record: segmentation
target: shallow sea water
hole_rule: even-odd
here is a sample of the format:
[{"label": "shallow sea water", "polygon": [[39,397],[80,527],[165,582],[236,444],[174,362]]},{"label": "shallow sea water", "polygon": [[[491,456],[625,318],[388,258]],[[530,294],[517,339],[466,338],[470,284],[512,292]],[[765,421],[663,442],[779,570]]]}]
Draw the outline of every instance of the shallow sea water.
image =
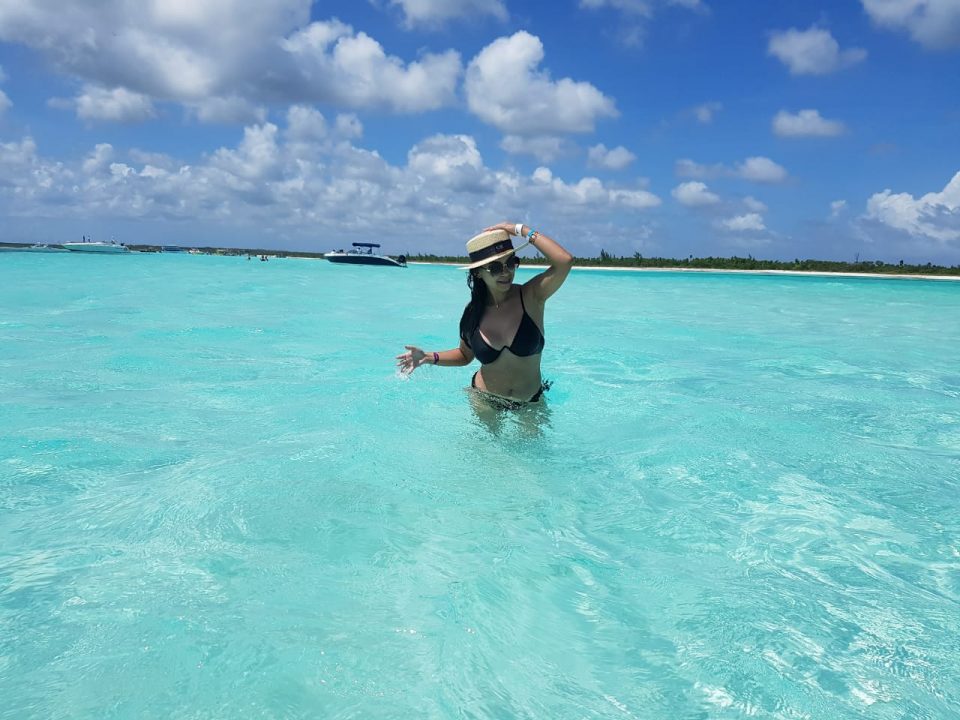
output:
[{"label": "shallow sea water", "polygon": [[548,305],[544,375],[555,381],[544,412],[478,417],[465,390],[474,368],[422,368],[407,380],[396,375],[393,357],[409,342],[431,349],[453,347],[467,290],[462,274],[449,267],[351,268],[314,261],[143,255],[121,257],[3,253],[0,264],[0,718],[812,718],[960,718],[960,282],[576,271]]}]

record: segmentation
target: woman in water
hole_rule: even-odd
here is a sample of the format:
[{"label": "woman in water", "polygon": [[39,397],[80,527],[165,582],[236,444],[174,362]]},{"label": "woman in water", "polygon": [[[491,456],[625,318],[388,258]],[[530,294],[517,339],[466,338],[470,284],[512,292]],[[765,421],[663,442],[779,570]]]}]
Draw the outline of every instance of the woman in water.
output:
[{"label": "woman in water", "polygon": [[[544,309],[546,300],[556,292],[568,276],[573,260],[573,256],[551,238],[523,224],[500,223],[489,228],[466,243],[471,264],[462,269],[470,270],[466,281],[471,290],[471,297],[461,318],[459,348],[427,352],[416,346],[406,346],[407,352],[397,356],[399,369],[407,375],[422,365],[465,366],[478,358],[482,368],[472,376],[471,386],[492,399],[500,406],[518,408],[527,403],[537,403],[548,386],[541,378],[540,360],[544,342]],[[514,253],[529,244],[539,250],[549,261],[549,268],[521,285],[514,283],[514,275],[521,259]],[[526,238],[526,242],[514,249],[511,235]]]}]

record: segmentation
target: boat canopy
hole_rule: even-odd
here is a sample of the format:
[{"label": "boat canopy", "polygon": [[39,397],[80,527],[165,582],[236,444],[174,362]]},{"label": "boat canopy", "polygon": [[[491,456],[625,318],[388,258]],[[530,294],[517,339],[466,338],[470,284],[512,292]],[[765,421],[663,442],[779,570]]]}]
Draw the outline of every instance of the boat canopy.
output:
[{"label": "boat canopy", "polygon": [[351,244],[356,247],[379,248],[381,244],[371,243],[359,242],[355,242]]}]

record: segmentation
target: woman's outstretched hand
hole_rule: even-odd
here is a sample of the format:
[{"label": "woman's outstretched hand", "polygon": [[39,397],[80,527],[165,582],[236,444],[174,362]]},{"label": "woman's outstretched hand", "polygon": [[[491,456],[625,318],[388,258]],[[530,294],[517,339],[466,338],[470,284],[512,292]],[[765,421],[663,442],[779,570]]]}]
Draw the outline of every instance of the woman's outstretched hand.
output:
[{"label": "woman's outstretched hand", "polygon": [[404,374],[409,375],[418,367],[429,362],[428,357],[421,348],[413,346],[404,346],[408,351],[400,355],[396,356],[398,369]]}]

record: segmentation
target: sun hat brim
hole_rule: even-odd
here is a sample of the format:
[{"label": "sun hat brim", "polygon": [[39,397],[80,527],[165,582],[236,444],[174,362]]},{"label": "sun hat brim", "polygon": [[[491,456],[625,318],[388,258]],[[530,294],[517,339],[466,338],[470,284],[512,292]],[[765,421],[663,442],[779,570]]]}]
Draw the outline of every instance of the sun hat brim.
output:
[{"label": "sun hat brim", "polygon": [[487,258],[478,261],[468,265],[456,268],[459,270],[469,270],[477,268],[495,261],[497,261],[514,254],[531,243],[528,241],[514,248],[509,249]]}]

